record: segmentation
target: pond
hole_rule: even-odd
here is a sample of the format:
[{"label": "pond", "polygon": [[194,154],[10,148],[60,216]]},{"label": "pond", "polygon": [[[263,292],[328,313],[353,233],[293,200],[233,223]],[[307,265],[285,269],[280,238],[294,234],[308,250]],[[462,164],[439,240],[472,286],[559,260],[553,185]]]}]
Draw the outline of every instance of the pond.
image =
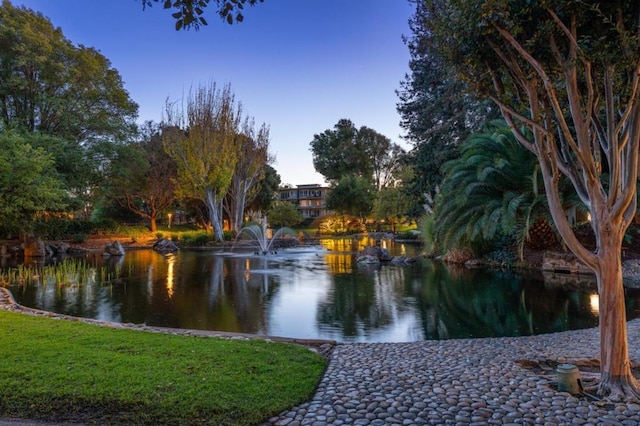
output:
[{"label": "pond", "polygon": [[[574,279],[566,276],[556,280],[543,279],[541,274],[449,267],[438,262],[423,259],[410,266],[359,267],[355,262],[355,253],[366,241],[324,240],[322,246],[287,249],[272,255],[183,250],[172,255],[163,256],[151,250],[134,250],[119,258],[87,257],[82,280],[74,276],[78,271],[63,271],[62,285],[42,271],[33,283],[30,279],[8,285],[17,302],[25,306],[71,315],[109,321],[179,328],[213,330],[312,339],[330,339],[342,342],[395,342],[441,339],[528,335],[592,327],[598,324],[597,297],[594,287],[578,289]],[[628,319],[637,317],[640,312],[640,293],[627,291]],[[410,244],[386,242],[392,254],[416,255],[421,249]]]}]

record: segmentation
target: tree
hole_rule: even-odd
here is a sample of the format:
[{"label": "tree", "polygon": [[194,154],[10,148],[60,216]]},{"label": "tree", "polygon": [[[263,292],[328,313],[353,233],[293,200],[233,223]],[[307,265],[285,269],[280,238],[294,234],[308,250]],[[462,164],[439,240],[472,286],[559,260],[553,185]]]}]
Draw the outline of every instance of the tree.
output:
[{"label": "tree", "polygon": [[328,129],[320,134],[315,134],[313,139],[310,144],[311,148],[314,167],[316,171],[324,176],[327,180],[336,182],[346,175],[353,173],[366,176],[370,174],[370,167],[366,157],[362,155],[363,151],[357,144],[357,129],[351,120],[340,119],[333,129]]},{"label": "tree", "polygon": [[397,144],[393,144],[389,138],[363,125],[358,131],[357,136],[359,143],[363,148],[370,161],[370,165],[374,187],[379,191],[383,188],[393,184],[397,174],[402,164],[401,160],[406,152]]},{"label": "tree", "polygon": [[29,142],[41,137],[37,135],[20,135],[10,132],[1,132],[0,137],[0,214],[3,219],[3,227],[8,230],[19,233],[23,238],[31,234],[37,213],[58,212],[65,207],[66,197],[62,182],[58,178],[55,170],[53,157],[40,148],[34,148]]},{"label": "tree", "polygon": [[200,200],[205,204],[215,237],[219,241],[223,241],[223,200],[229,188],[240,153],[238,138],[241,134],[242,110],[241,105],[237,104],[228,84],[221,90],[214,84],[207,86],[202,86],[189,93],[186,110],[177,110],[171,103],[167,102],[167,125],[177,127],[184,130],[184,136],[177,138],[163,137],[164,150],[176,161],[178,171],[179,193],[185,198]]},{"label": "tree", "polygon": [[302,222],[304,218],[293,203],[286,201],[281,201],[275,201],[267,213],[267,217],[271,225],[281,227],[289,227],[294,226]]},{"label": "tree", "polygon": [[[519,255],[522,260],[525,241],[529,239],[531,228],[541,221],[547,222],[549,213],[538,163],[535,156],[519,144],[508,127],[502,123],[493,123],[485,132],[473,134],[461,147],[461,156],[444,164],[442,168],[444,176],[442,187],[442,196],[438,197],[435,210],[435,231],[438,242],[446,249],[464,246],[472,242],[493,240],[501,236],[515,234],[519,244]],[[563,202],[565,208],[570,207]]]},{"label": "tree", "polygon": [[173,205],[175,198],[175,182],[177,175],[177,167],[175,161],[163,150],[163,139],[178,139],[183,136],[180,130],[176,128],[167,128],[161,129],[149,122],[142,130],[142,140],[118,147],[116,157],[109,164],[107,175],[108,185],[105,189],[107,196],[121,206],[140,216],[149,220],[151,232],[157,231],[157,219],[165,210]]},{"label": "tree", "polygon": [[[176,21],[175,28],[177,30],[194,28],[197,32],[201,25],[206,25],[208,24],[204,16],[204,10],[211,0],[142,0],[143,9],[161,1],[163,1],[163,7],[166,9],[173,9],[177,11],[171,14]],[[231,24],[235,22],[241,23],[245,17],[242,12],[246,4],[252,6],[264,0],[214,0],[218,7],[217,12],[227,23]]]},{"label": "tree", "polygon": [[427,199],[434,197],[442,180],[441,167],[444,163],[457,157],[459,145],[473,132],[480,130],[483,123],[498,117],[499,112],[489,101],[476,98],[467,91],[465,82],[456,75],[456,71],[436,49],[432,41],[430,31],[425,21],[429,18],[428,1],[414,1],[416,10],[409,22],[412,36],[404,40],[411,56],[409,64],[410,73],[406,75],[398,92],[399,100],[396,108],[401,116],[401,125],[407,132],[405,139],[412,144],[413,148],[406,158],[408,162],[414,169],[413,177],[405,182],[403,190],[411,201],[408,212],[413,218],[425,214],[423,206]]},{"label": "tree", "polygon": [[[454,66],[475,92],[489,96],[497,105],[519,143],[537,156],[552,217],[567,247],[595,273],[598,285],[600,322],[601,376],[598,392],[614,400],[640,397],[638,384],[630,369],[621,261],[621,247],[625,232],[635,217],[637,204],[638,150],[640,143],[640,49],[638,37],[640,29],[640,3],[625,1],[484,1],[424,1],[430,18],[422,22],[430,32],[436,49]],[[595,250],[588,249],[576,237],[562,207],[559,186],[563,175],[569,179],[582,202],[589,209],[596,242]]]},{"label": "tree", "polygon": [[400,159],[404,152],[401,147],[393,143],[385,136],[366,126],[357,129],[351,120],[340,119],[333,129],[329,129],[320,134],[316,134],[310,144],[313,157],[314,168],[328,180],[335,183],[347,175],[357,175],[373,181],[377,189],[392,182],[394,174],[400,166]]},{"label": "tree", "polygon": [[109,61],[95,49],[82,46],[77,47],[64,37],[60,29],[55,29],[49,20],[40,14],[23,7],[13,7],[8,0],[4,0],[0,9],[0,66],[0,127],[17,129],[29,132],[39,132],[71,140],[84,145],[96,144],[101,141],[123,140],[134,133],[138,105],[131,101],[118,72],[112,68]]},{"label": "tree", "polygon": [[246,119],[242,131],[237,137],[237,143],[239,147],[239,153],[228,193],[224,204],[227,214],[230,219],[230,230],[239,231],[244,220],[245,206],[256,196],[259,189],[257,184],[263,175],[265,166],[273,161],[268,151],[269,143],[269,128],[264,124],[256,131],[253,121]]},{"label": "tree", "polygon": [[327,209],[336,211],[342,214],[347,214],[358,217],[362,219],[372,211],[374,199],[374,190],[369,179],[353,175],[347,175],[341,179],[336,186],[332,188],[327,197],[326,202]]},{"label": "tree", "polygon": [[14,129],[20,132],[47,134],[54,138],[39,138],[35,140],[45,151],[54,154],[55,166],[67,190],[77,201],[69,207],[86,207],[95,187],[103,180],[100,172],[105,162],[109,159],[114,143],[126,140],[134,134],[138,107],[130,98],[117,71],[112,68],[108,60],[95,49],[82,46],[75,46],[42,15],[22,7],[13,7],[9,1],[4,0],[0,10],[0,130]]},{"label": "tree", "polygon": [[386,221],[392,225],[392,231],[395,233],[396,225],[403,216],[405,216],[407,209],[407,198],[404,194],[401,187],[392,186],[388,186],[383,188],[377,193],[373,207],[373,214],[376,220],[382,220]]},{"label": "tree", "polygon": [[255,216],[259,216],[259,213],[268,211],[276,199],[278,189],[281,183],[281,180],[280,176],[274,168],[268,164],[265,165],[263,177],[258,182],[255,195],[252,201],[248,202],[246,210],[252,213],[256,213]]}]

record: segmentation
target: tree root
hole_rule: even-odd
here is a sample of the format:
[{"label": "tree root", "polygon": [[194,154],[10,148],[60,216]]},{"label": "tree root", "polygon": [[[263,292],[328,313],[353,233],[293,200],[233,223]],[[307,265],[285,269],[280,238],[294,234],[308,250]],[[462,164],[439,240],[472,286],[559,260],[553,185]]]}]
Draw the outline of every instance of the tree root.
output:
[{"label": "tree root", "polygon": [[640,402],[640,391],[635,380],[631,381],[619,381],[603,380],[598,386],[597,391],[597,395],[601,396],[611,402]]},{"label": "tree root", "polygon": [[[632,374],[630,377],[625,376],[611,377],[603,376],[601,373],[592,371],[581,371],[580,375],[582,382],[583,395],[600,401],[608,403],[633,402],[640,403],[640,384]],[[547,362],[524,360],[519,360],[518,363],[523,367],[541,373],[538,377],[549,379],[553,373],[554,361]],[[582,361],[582,360],[574,363],[580,366],[592,369],[599,366],[599,362],[592,360]]]}]

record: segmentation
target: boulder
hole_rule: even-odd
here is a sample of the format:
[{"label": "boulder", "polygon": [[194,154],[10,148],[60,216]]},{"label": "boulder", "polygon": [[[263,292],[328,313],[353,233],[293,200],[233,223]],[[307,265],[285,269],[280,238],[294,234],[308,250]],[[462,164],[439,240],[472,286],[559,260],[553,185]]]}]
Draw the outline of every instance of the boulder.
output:
[{"label": "boulder", "polygon": [[417,261],[416,257],[400,256],[395,256],[391,261],[394,265],[398,265],[400,266],[412,264],[416,262]]},{"label": "boulder", "polygon": [[544,271],[568,273],[583,274],[593,274],[593,271],[589,268],[575,256],[569,253],[545,252],[542,265],[542,270]]},{"label": "boulder", "polygon": [[48,247],[52,252],[55,255],[64,254],[68,253],[70,249],[70,245],[68,243],[62,242],[57,242],[50,244]]},{"label": "boulder", "polygon": [[47,250],[45,245],[43,241],[39,239],[35,238],[28,238],[23,247],[23,252],[25,257],[45,257],[47,254]]},{"label": "boulder", "polygon": [[359,264],[380,264],[380,260],[377,256],[367,255],[359,255],[355,261]]},{"label": "boulder", "polygon": [[172,241],[168,239],[163,238],[156,241],[153,245],[153,250],[154,250],[161,254],[166,254],[175,252],[179,250],[179,247]]},{"label": "boulder", "polygon": [[365,256],[370,256],[377,257],[379,261],[384,262],[392,261],[393,257],[389,254],[388,250],[377,246],[367,246],[358,253],[358,257]]},{"label": "boulder", "polygon": [[106,245],[104,249],[104,255],[107,256],[122,256],[125,254],[125,250],[120,242],[116,240],[111,243]]}]

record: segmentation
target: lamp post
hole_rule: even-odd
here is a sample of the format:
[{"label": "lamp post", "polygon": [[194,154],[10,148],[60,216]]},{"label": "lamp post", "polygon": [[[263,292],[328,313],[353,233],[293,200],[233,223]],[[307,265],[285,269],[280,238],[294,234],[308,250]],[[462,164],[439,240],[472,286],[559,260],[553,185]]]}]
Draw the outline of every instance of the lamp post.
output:
[{"label": "lamp post", "polygon": [[171,221],[173,214],[171,213],[169,213],[167,214],[168,218],[168,229],[170,229],[171,225]]}]

